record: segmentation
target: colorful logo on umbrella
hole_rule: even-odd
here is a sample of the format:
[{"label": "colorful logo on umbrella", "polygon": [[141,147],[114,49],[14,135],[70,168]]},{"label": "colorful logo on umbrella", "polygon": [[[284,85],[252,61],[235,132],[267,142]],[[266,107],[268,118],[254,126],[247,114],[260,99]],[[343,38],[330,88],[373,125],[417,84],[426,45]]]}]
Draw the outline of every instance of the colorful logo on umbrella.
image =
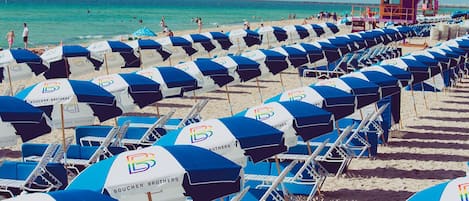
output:
[{"label": "colorful logo on umbrella", "polygon": [[115,82],[114,81],[111,77],[106,77],[102,78],[99,78],[97,81],[99,86],[104,87],[106,87],[111,85]]},{"label": "colorful logo on umbrella", "polygon": [[275,115],[275,112],[274,112],[272,107],[264,106],[265,107],[261,107],[254,109],[254,113],[256,120],[264,121],[270,118]]},{"label": "colorful logo on umbrella", "polygon": [[463,184],[459,184],[458,187],[459,194],[461,201],[468,201],[469,199],[469,183],[461,183]]},{"label": "colorful logo on umbrella", "polygon": [[190,128],[189,133],[190,133],[191,143],[196,143],[204,141],[209,138],[213,135],[213,127],[211,126],[205,125],[201,125],[199,126],[198,126]]},{"label": "colorful logo on umbrella", "polygon": [[301,100],[306,97],[306,95],[304,91],[305,90],[293,90],[295,91],[291,91],[287,93],[288,98],[290,101]]},{"label": "colorful logo on umbrella", "polygon": [[155,154],[151,153],[138,153],[126,156],[127,162],[128,162],[128,166],[129,174],[132,174],[144,172],[148,170],[156,165]]},{"label": "colorful logo on umbrella", "polygon": [[43,95],[45,93],[51,93],[60,89],[61,82],[45,82],[43,85],[42,90]]}]

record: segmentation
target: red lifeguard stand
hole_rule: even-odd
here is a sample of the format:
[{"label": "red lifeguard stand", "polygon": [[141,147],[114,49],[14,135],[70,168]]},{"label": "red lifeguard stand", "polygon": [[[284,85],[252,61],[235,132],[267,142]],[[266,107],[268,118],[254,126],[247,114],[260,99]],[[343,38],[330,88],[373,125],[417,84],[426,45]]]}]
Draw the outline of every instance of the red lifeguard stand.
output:
[{"label": "red lifeguard stand", "polygon": [[437,15],[438,11],[439,4],[438,0],[422,0],[422,14],[425,16],[433,16]]},{"label": "red lifeguard stand", "polygon": [[398,24],[412,24],[416,23],[417,10],[418,10],[417,6],[420,0],[381,0],[380,9],[380,22],[392,22]]}]

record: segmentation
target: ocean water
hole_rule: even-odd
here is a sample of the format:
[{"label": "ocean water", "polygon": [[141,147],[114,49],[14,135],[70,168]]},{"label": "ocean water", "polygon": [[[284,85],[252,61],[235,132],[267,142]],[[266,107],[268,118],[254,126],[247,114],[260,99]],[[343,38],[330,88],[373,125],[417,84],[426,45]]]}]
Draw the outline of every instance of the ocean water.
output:
[{"label": "ocean water", "polygon": [[[269,21],[287,19],[290,14],[296,14],[296,18],[304,18],[316,14],[321,11],[337,12],[340,16],[351,11],[351,5],[323,3],[312,3],[300,1],[273,1],[251,0],[4,0],[0,4],[0,33],[5,35],[10,29],[16,33],[14,47],[23,47],[22,38],[23,21],[27,23],[30,31],[29,39],[31,47],[52,44],[59,44],[60,40],[65,44],[77,44],[87,42],[114,38],[119,35],[130,34],[139,28],[145,26],[157,32],[161,32],[160,22],[161,16],[165,16],[168,27],[173,30],[197,29],[197,25],[193,22],[191,18],[202,17],[204,27],[210,27],[239,24],[241,29],[244,18],[250,21]],[[7,47],[7,42],[4,35],[0,40],[0,47]]]}]

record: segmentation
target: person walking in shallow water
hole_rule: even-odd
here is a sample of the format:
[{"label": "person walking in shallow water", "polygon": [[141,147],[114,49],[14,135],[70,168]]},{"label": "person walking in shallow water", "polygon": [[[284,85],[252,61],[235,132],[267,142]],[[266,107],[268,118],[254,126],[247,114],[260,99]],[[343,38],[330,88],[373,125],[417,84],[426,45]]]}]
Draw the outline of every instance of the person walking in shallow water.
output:
[{"label": "person walking in shallow water", "polygon": [[14,32],[12,29],[11,31],[7,33],[6,37],[9,47],[10,50],[13,44],[15,35],[14,36]]},{"label": "person walking in shallow water", "polygon": [[27,49],[28,47],[28,40],[29,30],[26,23],[24,23],[24,27],[22,35],[24,44],[24,48]]}]

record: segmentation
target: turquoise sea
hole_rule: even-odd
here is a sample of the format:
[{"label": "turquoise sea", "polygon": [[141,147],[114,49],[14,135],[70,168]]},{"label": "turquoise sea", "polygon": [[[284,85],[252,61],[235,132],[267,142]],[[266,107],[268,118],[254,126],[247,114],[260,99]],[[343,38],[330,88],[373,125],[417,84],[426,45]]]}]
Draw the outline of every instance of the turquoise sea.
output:
[{"label": "turquoise sea", "polygon": [[[22,37],[21,39],[23,21],[29,24],[31,47],[49,44],[57,44],[62,41],[66,44],[76,44],[96,40],[110,39],[118,35],[129,34],[141,27],[145,26],[157,32],[161,31],[160,24],[161,16],[165,16],[169,28],[173,30],[196,29],[197,25],[190,19],[201,16],[205,27],[210,27],[239,24],[241,28],[243,19],[251,21],[267,21],[287,19],[290,14],[296,14],[296,18],[304,18],[322,11],[337,12],[340,16],[351,11],[351,4],[314,3],[303,1],[290,1],[232,0],[3,0],[0,4],[0,33],[5,35],[10,30],[14,30],[16,37],[14,47],[22,47]],[[0,47],[7,47],[7,42],[3,35],[0,39]]]}]

